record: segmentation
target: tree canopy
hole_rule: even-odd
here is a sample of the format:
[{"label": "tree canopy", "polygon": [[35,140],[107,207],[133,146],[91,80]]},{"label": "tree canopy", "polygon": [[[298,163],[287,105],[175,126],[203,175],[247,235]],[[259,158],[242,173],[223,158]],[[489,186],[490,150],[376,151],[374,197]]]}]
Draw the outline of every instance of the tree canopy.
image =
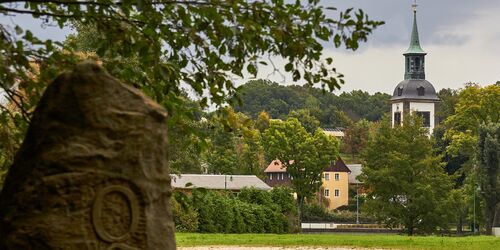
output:
[{"label": "tree canopy", "polygon": [[327,135],[322,130],[317,129],[313,135],[309,134],[296,118],[290,118],[285,121],[278,120],[272,121],[270,127],[263,133],[263,142],[265,151],[269,159],[278,159],[287,170],[291,177],[291,182],[294,190],[297,194],[299,216],[305,199],[313,196],[319,189],[322,183],[321,177],[323,170],[329,166],[339,156],[339,143],[337,139]]},{"label": "tree canopy", "polygon": [[479,127],[482,125],[495,124],[500,122],[500,86],[496,85],[489,85],[484,87],[474,84],[470,84],[459,93],[459,99],[455,107],[455,113],[447,118],[444,125],[448,128],[444,136],[451,141],[447,149],[451,154],[463,153],[467,155],[473,155],[477,144]]},{"label": "tree canopy", "polygon": [[500,226],[500,123],[493,123],[495,124],[482,125],[479,129],[477,157],[479,165],[478,172],[480,179],[481,193],[485,201],[485,206],[486,228],[487,234],[492,234],[492,226]]},{"label": "tree canopy", "polygon": [[369,142],[364,157],[365,163],[363,168],[362,179],[370,191],[365,202],[367,211],[389,226],[394,227],[402,224],[408,234],[434,232],[438,227],[446,228],[447,224],[452,218],[450,192],[452,188],[452,182],[443,169],[440,157],[435,155],[432,148],[432,140],[428,137],[427,130],[423,128],[421,119],[416,115],[411,115],[403,121],[403,125],[392,128],[388,118],[383,121],[375,135]]},{"label": "tree canopy", "polygon": [[261,143],[261,133],[255,126],[255,122],[242,113],[236,113],[230,108],[224,108],[214,114],[208,121],[204,122],[208,141],[208,149],[203,153],[203,157],[207,164],[207,172],[215,174],[245,174],[262,175],[262,168],[265,164]]},{"label": "tree canopy", "polygon": [[365,119],[371,121],[379,121],[383,115],[390,110],[389,100],[390,95],[382,93],[376,93],[372,95],[365,91],[357,90],[337,95],[325,92],[320,89],[303,86],[291,85],[293,86],[281,86],[276,83],[265,80],[256,80],[248,82],[240,88],[242,104],[234,108],[254,118],[262,111],[267,111],[272,118],[286,119],[294,110],[306,110],[320,122],[320,126],[325,127],[346,127],[350,125],[352,120],[356,121],[361,119]]},{"label": "tree canopy", "polygon": [[[185,108],[182,93],[183,86],[199,97],[201,108],[211,103],[219,105],[238,99],[237,89],[233,83],[233,77],[256,76],[262,66],[275,65],[274,69],[292,73],[294,81],[302,80],[309,86],[316,85],[328,90],[338,89],[344,81],[332,63],[334,59],[323,57],[324,42],[355,51],[374,29],[384,23],[372,20],[361,10],[347,9],[339,12],[337,18],[328,17],[326,12],[337,11],[332,7],[324,7],[319,0],[298,1],[290,2],[281,0],[259,1],[236,0],[232,1],[209,0],[181,1],[160,0],[130,1],[97,0],[93,1],[30,0],[22,1],[16,0],[0,2],[0,15],[13,17],[14,27],[0,23],[0,88],[6,92],[9,100],[16,108],[1,107],[2,129],[7,129],[8,143],[3,142],[0,148],[15,152],[29,122],[33,109],[48,83],[64,70],[71,68],[83,58],[90,58],[101,61],[104,67],[115,77],[138,88],[168,109],[170,117],[192,111]],[[54,25],[60,28],[75,27],[78,32],[87,34],[65,42],[39,38],[33,32],[16,23],[20,15],[40,20],[44,25]],[[3,167],[8,165],[14,155],[9,154],[0,156]],[[282,66],[274,64],[271,59],[279,57],[286,61]],[[93,53],[80,53],[89,50]]]},{"label": "tree canopy", "polygon": [[[323,46],[320,41],[333,42],[333,46],[355,50],[381,22],[373,21],[361,10],[355,13],[352,8],[341,12],[337,20],[326,16],[325,12],[335,8],[324,8],[318,0],[298,1],[287,3],[283,0],[263,1],[203,1],[110,1],[106,0],[88,1],[27,1],[3,1],[0,5],[0,15],[28,15],[48,23],[55,23],[62,28],[76,23],[92,26],[98,41],[92,44],[98,57],[107,57],[104,66],[112,72],[121,72],[115,76],[125,81],[149,87],[148,93],[159,101],[167,92],[180,92],[180,83],[186,83],[201,97],[207,89],[210,97],[202,97],[204,105],[209,99],[218,105],[227,101],[226,96],[232,96],[236,91],[230,76],[242,76],[246,73],[256,76],[260,65],[267,64],[263,60],[264,55],[284,57],[287,62],[282,66],[285,71],[292,72],[294,80],[304,79],[308,85],[318,84],[331,90],[338,89],[343,81],[342,76],[332,65],[332,58],[322,58]],[[60,71],[63,61],[72,64],[76,59],[72,56],[76,49],[75,43],[64,44],[50,40],[42,40],[34,36],[32,32],[17,25],[12,31],[3,24],[0,28],[2,55],[1,81],[6,90],[17,81],[30,81],[29,76],[33,69],[29,62],[36,61],[49,67],[40,67],[41,73],[53,68],[52,75]],[[137,57],[138,64],[128,65],[126,58]]]}]

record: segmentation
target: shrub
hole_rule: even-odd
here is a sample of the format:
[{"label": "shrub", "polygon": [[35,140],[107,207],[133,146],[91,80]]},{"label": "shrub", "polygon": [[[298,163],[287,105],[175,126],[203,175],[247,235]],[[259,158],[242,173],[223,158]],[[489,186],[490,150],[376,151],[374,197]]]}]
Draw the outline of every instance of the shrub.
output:
[{"label": "shrub", "polygon": [[293,193],[292,189],[285,187],[274,187],[270,192],[271,199],[273,204],[275,204],[280,207],[279,208],[279,212],[287,214],[296,215],[297,212],[296,207],[296,202],[292,194]]},{"label": "shrub", "polygon": [[198,230],[198,215],[197,213],[190,204],[184,203],[189,200],[182,198],[187,196],[183,194],[178,193],[173,196],[171,200],[171,204],[174,220],[175,225],[176,227],[176,231],[183,232],[194,232]]},{"label": "shrub", "polygon": [[273,205],[273,201],[269,192],[252,188],[245,188],[238,193],[237,198],[241,201],[248,203],[257,204],[265,206],[271,206]]},{"label": "shrub", "polygon": [[316,204],[306,204],[303,206],[302,217],[302,221],[314,222],[327,221],[333,221],[333,218],[329,212],[326,208],[320,205]]},{"label": "shrub", "polygon": [[[287,196],[282,193],[278,192],[276,197],[280,197],[277,205],[272,200],[273,195],[269,192],[249,189],[237,195],[233,195],[229,193],[209,191],[200,189],[202,190],[194,190],[191,196],[175,194],[172,200],[172,204],[174,212],[176,227],[179,231],[183,231],[215,233],[285,233],[290,231],[289,216],[293,211],[294,206],[290,206]],[[189,207],[183,210],[181,203]],[[281,211],[287,211],[285,214]],[[282,208],[279,204],[283,204]]]}]

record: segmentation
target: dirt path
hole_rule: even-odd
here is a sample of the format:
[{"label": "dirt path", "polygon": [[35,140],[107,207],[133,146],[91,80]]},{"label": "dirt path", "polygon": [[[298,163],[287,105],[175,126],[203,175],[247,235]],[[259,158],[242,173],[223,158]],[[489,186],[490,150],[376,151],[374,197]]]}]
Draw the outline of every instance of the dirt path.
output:
[{"label": "dirt path", "polygon": [[[230,246],[199,246],[197,247],[180,247],[177,249],[182,250],[300,250],[355,250],[366,250],[369,248],[361,248],[339,247],[299,247],[301,246],[293,247],[252,247]],[[369,250],[377,250],[372,248]],[[382,249],[377,249],[380,250]]]}]

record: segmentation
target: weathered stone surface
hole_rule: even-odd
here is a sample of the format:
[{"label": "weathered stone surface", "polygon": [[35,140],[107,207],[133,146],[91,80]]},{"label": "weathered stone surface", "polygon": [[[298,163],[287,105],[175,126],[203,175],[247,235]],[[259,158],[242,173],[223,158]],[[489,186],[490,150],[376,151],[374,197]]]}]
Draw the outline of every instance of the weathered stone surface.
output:
[{"label": "weathered stone surface", "polygon": [[0,249],[175,249],[173,222],[169,202],[171,192],[166,157],[167,152],[165,119],[166,113],[163,108],[135,89],[119,82],[94,63],[87,62],[79,65],[70,73],[62,74],[48,87],[36,109],[26,137],[7,176],[0,198]]}]

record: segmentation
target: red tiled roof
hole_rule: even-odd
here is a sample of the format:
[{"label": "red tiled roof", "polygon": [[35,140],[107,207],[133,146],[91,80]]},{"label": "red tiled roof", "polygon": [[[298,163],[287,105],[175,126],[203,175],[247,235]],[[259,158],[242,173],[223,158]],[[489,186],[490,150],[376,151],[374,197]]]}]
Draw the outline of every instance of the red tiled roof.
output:
[{"label": "red tiled roof", "polygon": [[[328,167],[323,170],[325,172],[346,172],[350,173],[351,171],[346,165],[343,160],[340,157]],[[285,173],[287,168],[282,166],[282,162],[279,160],[273,160],[269,165],[264,171],[266,173]]]},{"label": "red tiled roof", "polygon": [[287,172],[286,171],[286,167],[284,167],[282,166],[282,162],[279,160],[273,160],[269,165],[264,171],[266,173]]},{"label": "red tiled roof", "polygon": [[324,169],[323,171],[326,172],[346,172],[350,173],[351,171],[346,165],[343,160],[339,157],[335,162],[332,162],[332,163],[329,167]]}]

